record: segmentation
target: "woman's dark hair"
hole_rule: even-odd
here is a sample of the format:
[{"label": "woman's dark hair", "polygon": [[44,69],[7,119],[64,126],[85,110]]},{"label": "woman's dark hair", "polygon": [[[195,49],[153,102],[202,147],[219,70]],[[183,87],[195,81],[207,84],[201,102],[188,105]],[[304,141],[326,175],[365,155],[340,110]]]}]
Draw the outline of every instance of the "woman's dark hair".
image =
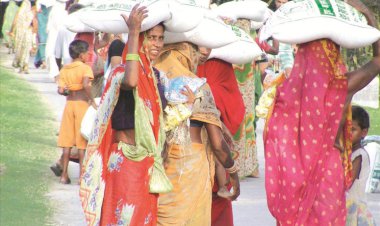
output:
[{"label": "woman's dark hair", "polygon": [[77,3],[75,3],[71,5],[70,6],[68,9],[68,14],[74,13],[75,12],[85,7],[84,6],[84,5]]},{"label": "woman's dark hair", "polygon": [[[273,11],[276,11],[277,10],[276,7],[275,1],[277,0],[271,0],[271,1],[268,7],[270,9]],[[288,2],[292,1],[293,0],[288,0]]]},{"label": "woman's dark hair", "polygon": [[370,126],[370,122],[369,115],[365,109],[359,106],[352,106],[352,121],[356,121],[362,130],[363,129],[368,129]]},{"label": "woman's dark hair", "polygon": [[276,9],[275,0],[272,0],[269,5],[268,8],[272,10],[273,11],[277,10]]},{"label": "woman's dark hair", "polygon": [[146,34],[150,31],[155,27],[157,26],[161,26],[165,32],[165,27],[163,23],[164,22],[160,22],[160,23],[147,30],[146,29]]},{"label": "woman's dark hair", "polygon": [[82,40],[74,40],[74,41],[70,43],[69,48],[69,53],[72,59],[75,59],[79,57],[80,55],[80,54],[84,53],[88,51],[89,45],[88,43]]}]

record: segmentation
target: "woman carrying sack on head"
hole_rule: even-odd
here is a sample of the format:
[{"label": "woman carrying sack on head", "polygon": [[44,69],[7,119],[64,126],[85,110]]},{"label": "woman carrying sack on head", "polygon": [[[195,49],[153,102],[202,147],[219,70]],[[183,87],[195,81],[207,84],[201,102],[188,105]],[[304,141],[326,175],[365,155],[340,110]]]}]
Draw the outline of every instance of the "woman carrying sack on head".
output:
[{"label": "woman carrying sack on head", "polygon": [[[222,124],[220,120],[220,114],[215,105],[215,102],[209,87],[206,83],[196,95],[199,96],[192,106],[192,113],[190,117],[190,123],[186,120],[172,130],[167,133],[167,144],[166,149],[167,155],[165,163],[165,171],[173,185],[173,190],[169,193],[160,195],[158,207],[158,225],[192,225],[196,226],[203,225],[211,225],[211,207],[212,187],[214,175],[214,163],[211,151],[213,151],[215,155],[230,174],[234,192],[230,199],[234,200],[240,195],[240,189],[238,175],[238,169],[233,159],[232,159],[230,150],[222,134]],[[182,76],[193,78],[197,77],[194,73],[197,67],[199,58],[198,47],[190,43],[184,42],[165,46],[160,56],[155,62],[155,66],[161,71],[170,79]],[[207,138],[201,135],[202,130],[207,133]]]},{"label": "woman carrying sack on head", "polygon": [[[278,87],[273,108],[268,119],[264,137],[266,168],[266,187],[268,207],[270,211],[280,225],[346,225],[346,208],[345,191],[351,183],[351,163],[349,158],[352,149],[351,142],[351,122],[350,115],[347,109],[354,93],[366,86],[380,71],[380,39],[373,44],[373,59],[361,68],[355,71],[347,73],[340,52],[339,46],[330,40],[323,39],[305,43],[300,45],[295,58],[295,63],[289,78]],[[347,0],[347,2],[365,15],[369,24],[376,27],[377,23],[372,13],[360,0]],[[338,139],[342,143],[336,143]]]},{"label": "woman carrying sack on head", "polygon": [[140,7],[138,3],[133,8],[129,16],[123,15],[129,30],[128,40],[122,57],[124,65],[116,66],[107,82],[96,117],[94,129],[90,137],[84,164],[84,172],[81,177],[80,196],[88,225],[129,225],[133,226],[148,225],[155,226],[157,221],[157,199],[159,193],[168,192],[173,188],[164,171],[161,155],[165,139],[165,134],[163,130],[163,115],[162,106],[166,105],[161,84],[158,81],[158,71],[152,67],[151,62],[156,59],[163,46],[163,38],[164,28],[162,24],[157,25],[145,32],[141,32],[141,22],[148,16],[146,7]]}]

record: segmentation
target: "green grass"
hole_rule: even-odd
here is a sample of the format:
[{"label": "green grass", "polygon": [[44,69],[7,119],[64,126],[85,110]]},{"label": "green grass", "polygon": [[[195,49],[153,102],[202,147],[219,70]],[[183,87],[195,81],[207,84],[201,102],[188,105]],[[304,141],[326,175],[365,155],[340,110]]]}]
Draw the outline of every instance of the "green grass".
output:
[{"label": "green grass", "polygon": [[0,68],[0,225],[8,226],[39,225],[46,225],[53,212],[49,208],[49,200],[45,195],[48,191],[49,184],[52,180],[48,167],[54,158],[56,141],[54,118],[46,106],[40,99],[38,92],[34,89],[25,81],[19,78],[11,72],[7,71],[3,68]]},{"label": "green grass", "polygon": [[370,119],[370,127],[368,135],[380,135],[380,108],[378,109],[369,108],[365,108],[368,113],[369,113]]}]

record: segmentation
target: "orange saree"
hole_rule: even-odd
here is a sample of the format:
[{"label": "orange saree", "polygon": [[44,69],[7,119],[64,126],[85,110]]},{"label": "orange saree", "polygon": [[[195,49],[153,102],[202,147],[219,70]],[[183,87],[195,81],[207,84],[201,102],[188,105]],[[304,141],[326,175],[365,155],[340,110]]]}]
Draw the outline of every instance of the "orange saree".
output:
[{"label": "orange saree", "polygon": [[339,47],[329,40],[320,40],[301,45],[296,56],[294,67],[289,78],[278,88],[272,113],[269,119],[264,137],[266,168],[266,179],[265,183],[269,210],[276,219],[279,225],[332,225],[336,226],[345,225],[346,212],[345,203],[345,170],[347,166],[343,164],[339,150],[334,147],[334,142],[342,115],[347,92],[347,80],[345,76],[346,70],[339,53]]}]

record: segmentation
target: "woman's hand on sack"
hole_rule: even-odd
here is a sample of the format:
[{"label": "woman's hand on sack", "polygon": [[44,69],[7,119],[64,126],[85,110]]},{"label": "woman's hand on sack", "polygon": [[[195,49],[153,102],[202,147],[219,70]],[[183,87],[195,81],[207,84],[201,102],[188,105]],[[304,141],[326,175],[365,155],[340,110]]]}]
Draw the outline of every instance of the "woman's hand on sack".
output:
[{"label": "woman's hand on sack", "polygon": [[237,198],[240,194],[240,185],[238,173],[237,172],[235,173],[230,174],[230,179],[233,189],[233,194],[229,199],[232,201],[236,200]]},{"label": "woman's hand on sack", "polygon": [[195,95],[189,87],[190,86],[186,85],[183,87],[186,89],[182,90],[181,89],[181,94],[185,95],[187,97],[187,101],[186,103],[191,106],[192,106],[192,105],[195,101],[196,98]]},{"label": "woman's hand on sack", "polygon": [[128,16],[124,14],[121,14],[128,27],[130,33],[131,32],[135,32],[140,33],[141,29],[141,25],[143,20],[147,17],[148,17],[148,11],[145,6],[141,6],[140,8],[140,4],[136,4],[132,9],[132,10]]}]

